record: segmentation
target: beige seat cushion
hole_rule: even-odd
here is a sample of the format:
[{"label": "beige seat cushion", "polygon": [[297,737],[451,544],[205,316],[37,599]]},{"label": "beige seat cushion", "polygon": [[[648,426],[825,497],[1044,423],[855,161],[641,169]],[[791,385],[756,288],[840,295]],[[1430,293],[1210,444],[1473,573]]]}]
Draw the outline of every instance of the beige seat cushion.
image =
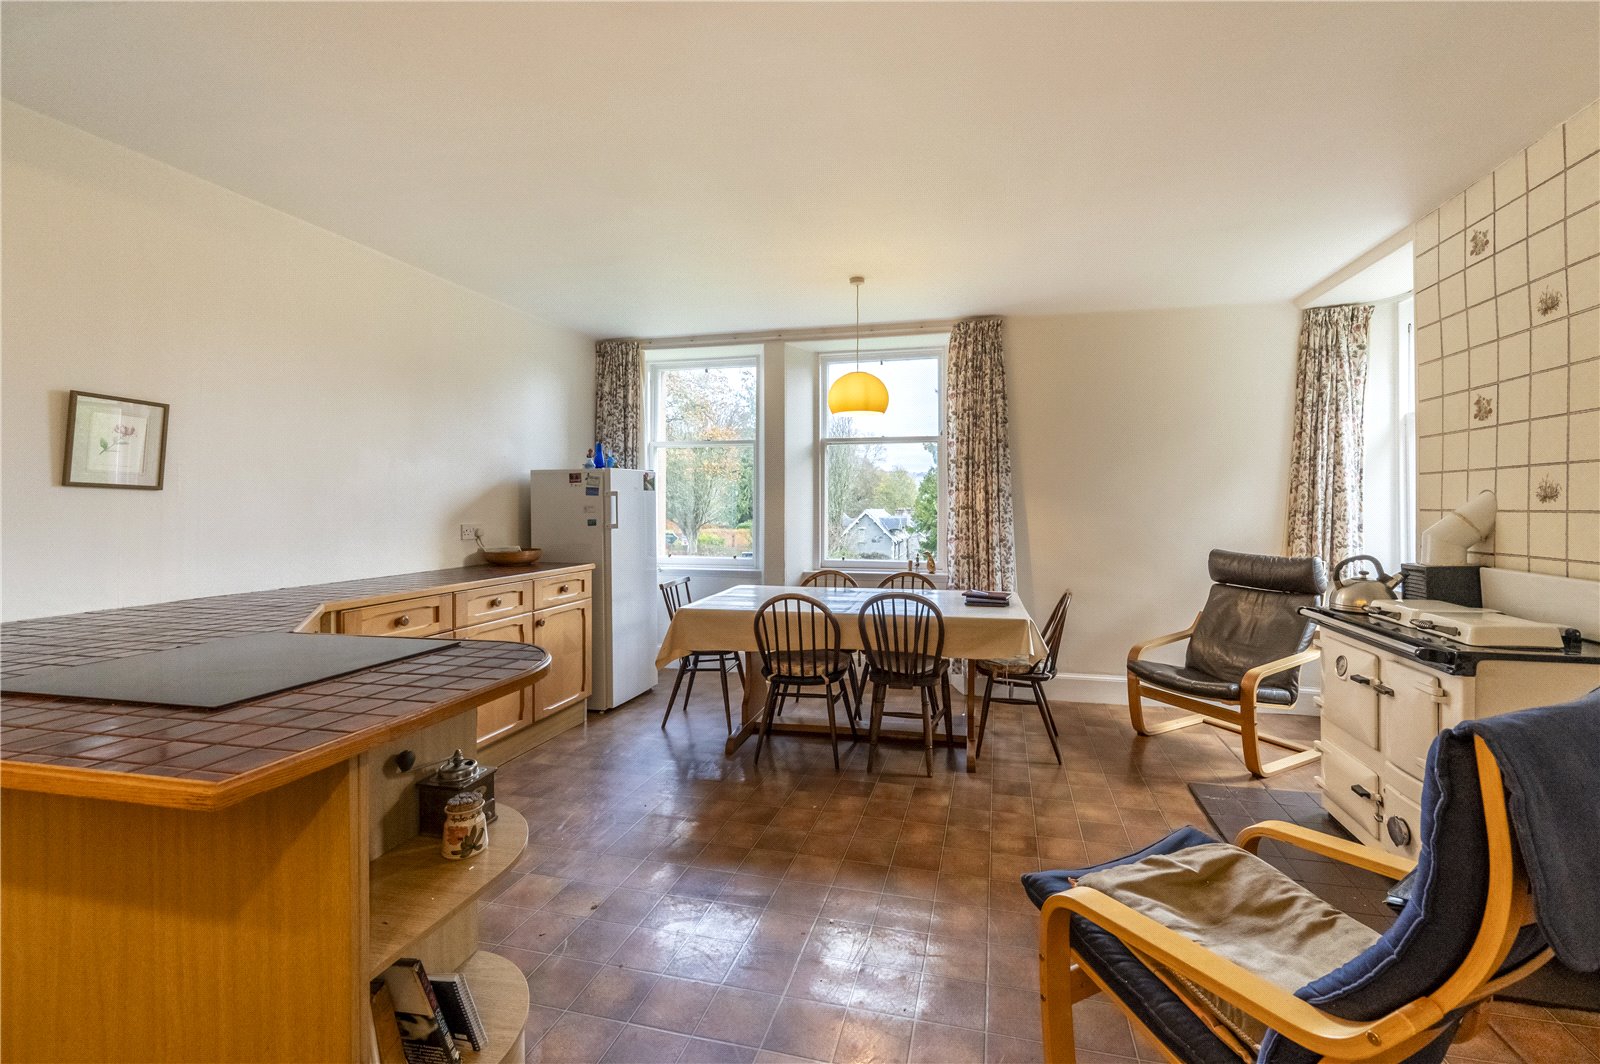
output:
[{"label": "beige seat cushion", "polygon": [[[1077,885],[1098,890],[1291,993],[1348,962],[1379,940],[1379,932],[1337,910],[1265,862],[1235,846],[1219,843],[1201,845],[1080,876]],[[1266,1028],[1234,1007],[1166,970],[1160,973],[1169,983],[1244,1040],[1252,1050],[1258,1049]]]}]

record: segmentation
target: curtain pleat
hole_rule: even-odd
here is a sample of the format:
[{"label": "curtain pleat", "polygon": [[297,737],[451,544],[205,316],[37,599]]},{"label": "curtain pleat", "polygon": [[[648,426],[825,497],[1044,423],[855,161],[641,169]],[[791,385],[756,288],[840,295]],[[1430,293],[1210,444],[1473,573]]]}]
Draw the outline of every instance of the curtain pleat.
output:
[{"label": "curtain pleat", "polygon": [[636,340],[603,340],[596,344],[595,403],[595,435],[608,454],[615,455],[618,467],[639,468],[644,435],[643,379],[644,365],[641,345]]},{"label": "curtain pleat", "polygon": [[953,588],[1012,590],[1016,581],[1007,408],[1001,320],[994,317],[957,322],[950,335],[946,372],[946,425],[944,442],[948,474],[947,561]]},{"label": "curtain pleat", "polygon": [[1287,554],[1320,557],[1330,566],[1360,550],[1363,539],[1362,512],[1364,391],[1368,365],[1369,327],[1375,307],[1363,304],[1313,308],[1304,311],[1300,333],[1287,524]]}]

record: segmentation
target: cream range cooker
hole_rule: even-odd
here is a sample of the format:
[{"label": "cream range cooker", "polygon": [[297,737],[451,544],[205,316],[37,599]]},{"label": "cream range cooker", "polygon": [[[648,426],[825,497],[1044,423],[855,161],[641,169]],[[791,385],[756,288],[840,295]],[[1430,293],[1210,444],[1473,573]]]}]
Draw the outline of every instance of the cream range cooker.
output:
[{"label": "cream range cooker", "polygon": [[1391,609],[1388,615],[1360,615],[1313,607],[1301,611],[1319,624],[1321,679],[1320,789],[1324,808],[1361,841],[1414,857],[1419,851],[1422,780],[1427,755],[1436,734],[1465,720],[1566,701],[1600,686],[1600,644],[1580,639],[1576,630],[1546,623],[1536,637],[1530,628],[1524,640],[1544,642],[1547,648],[1472,645],[1465,640],[1494,643],[1509,638],[1505,633],[1532,622],[1506,616],[1453,614],[1436,609],[1415,610]]}]

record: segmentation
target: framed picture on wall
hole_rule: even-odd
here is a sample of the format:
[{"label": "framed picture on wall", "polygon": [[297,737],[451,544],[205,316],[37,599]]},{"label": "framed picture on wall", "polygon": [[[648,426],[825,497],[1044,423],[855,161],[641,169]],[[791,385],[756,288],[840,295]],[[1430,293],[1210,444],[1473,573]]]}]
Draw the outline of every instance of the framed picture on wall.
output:
[{"label": "framed picture on wall", "polygon": [[72,486],[160,490],[163,486],[169,404],[75,391],[69,393],[63,485]]}]

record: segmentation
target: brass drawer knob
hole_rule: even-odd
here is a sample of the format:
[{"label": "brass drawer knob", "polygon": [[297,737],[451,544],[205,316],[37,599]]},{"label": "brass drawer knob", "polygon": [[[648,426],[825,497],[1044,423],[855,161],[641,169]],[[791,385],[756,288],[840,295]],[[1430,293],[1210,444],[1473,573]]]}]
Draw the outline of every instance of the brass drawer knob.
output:
[{"label": "brass drawer knob", "polygon": [[402,615],[395,619],[394,623],[396,627],[404,627],[410,625],[410,619],[409,615]]},{"label": "brass drawer knob", "polygon": [[536,627],[544,627],[547,621],[543,618],[541,618],[536,621]]},{"label": "brass drawer knob", "polygon": [[558,587],[558,593],[564,594],[569,592],[569,585],[563,584]]},{"label": "brass drawer knob", "polygon": [[488,606],[491,608],[495,608],[500,607],[503,603],[503,599],[498,596],[489,599]]}]

